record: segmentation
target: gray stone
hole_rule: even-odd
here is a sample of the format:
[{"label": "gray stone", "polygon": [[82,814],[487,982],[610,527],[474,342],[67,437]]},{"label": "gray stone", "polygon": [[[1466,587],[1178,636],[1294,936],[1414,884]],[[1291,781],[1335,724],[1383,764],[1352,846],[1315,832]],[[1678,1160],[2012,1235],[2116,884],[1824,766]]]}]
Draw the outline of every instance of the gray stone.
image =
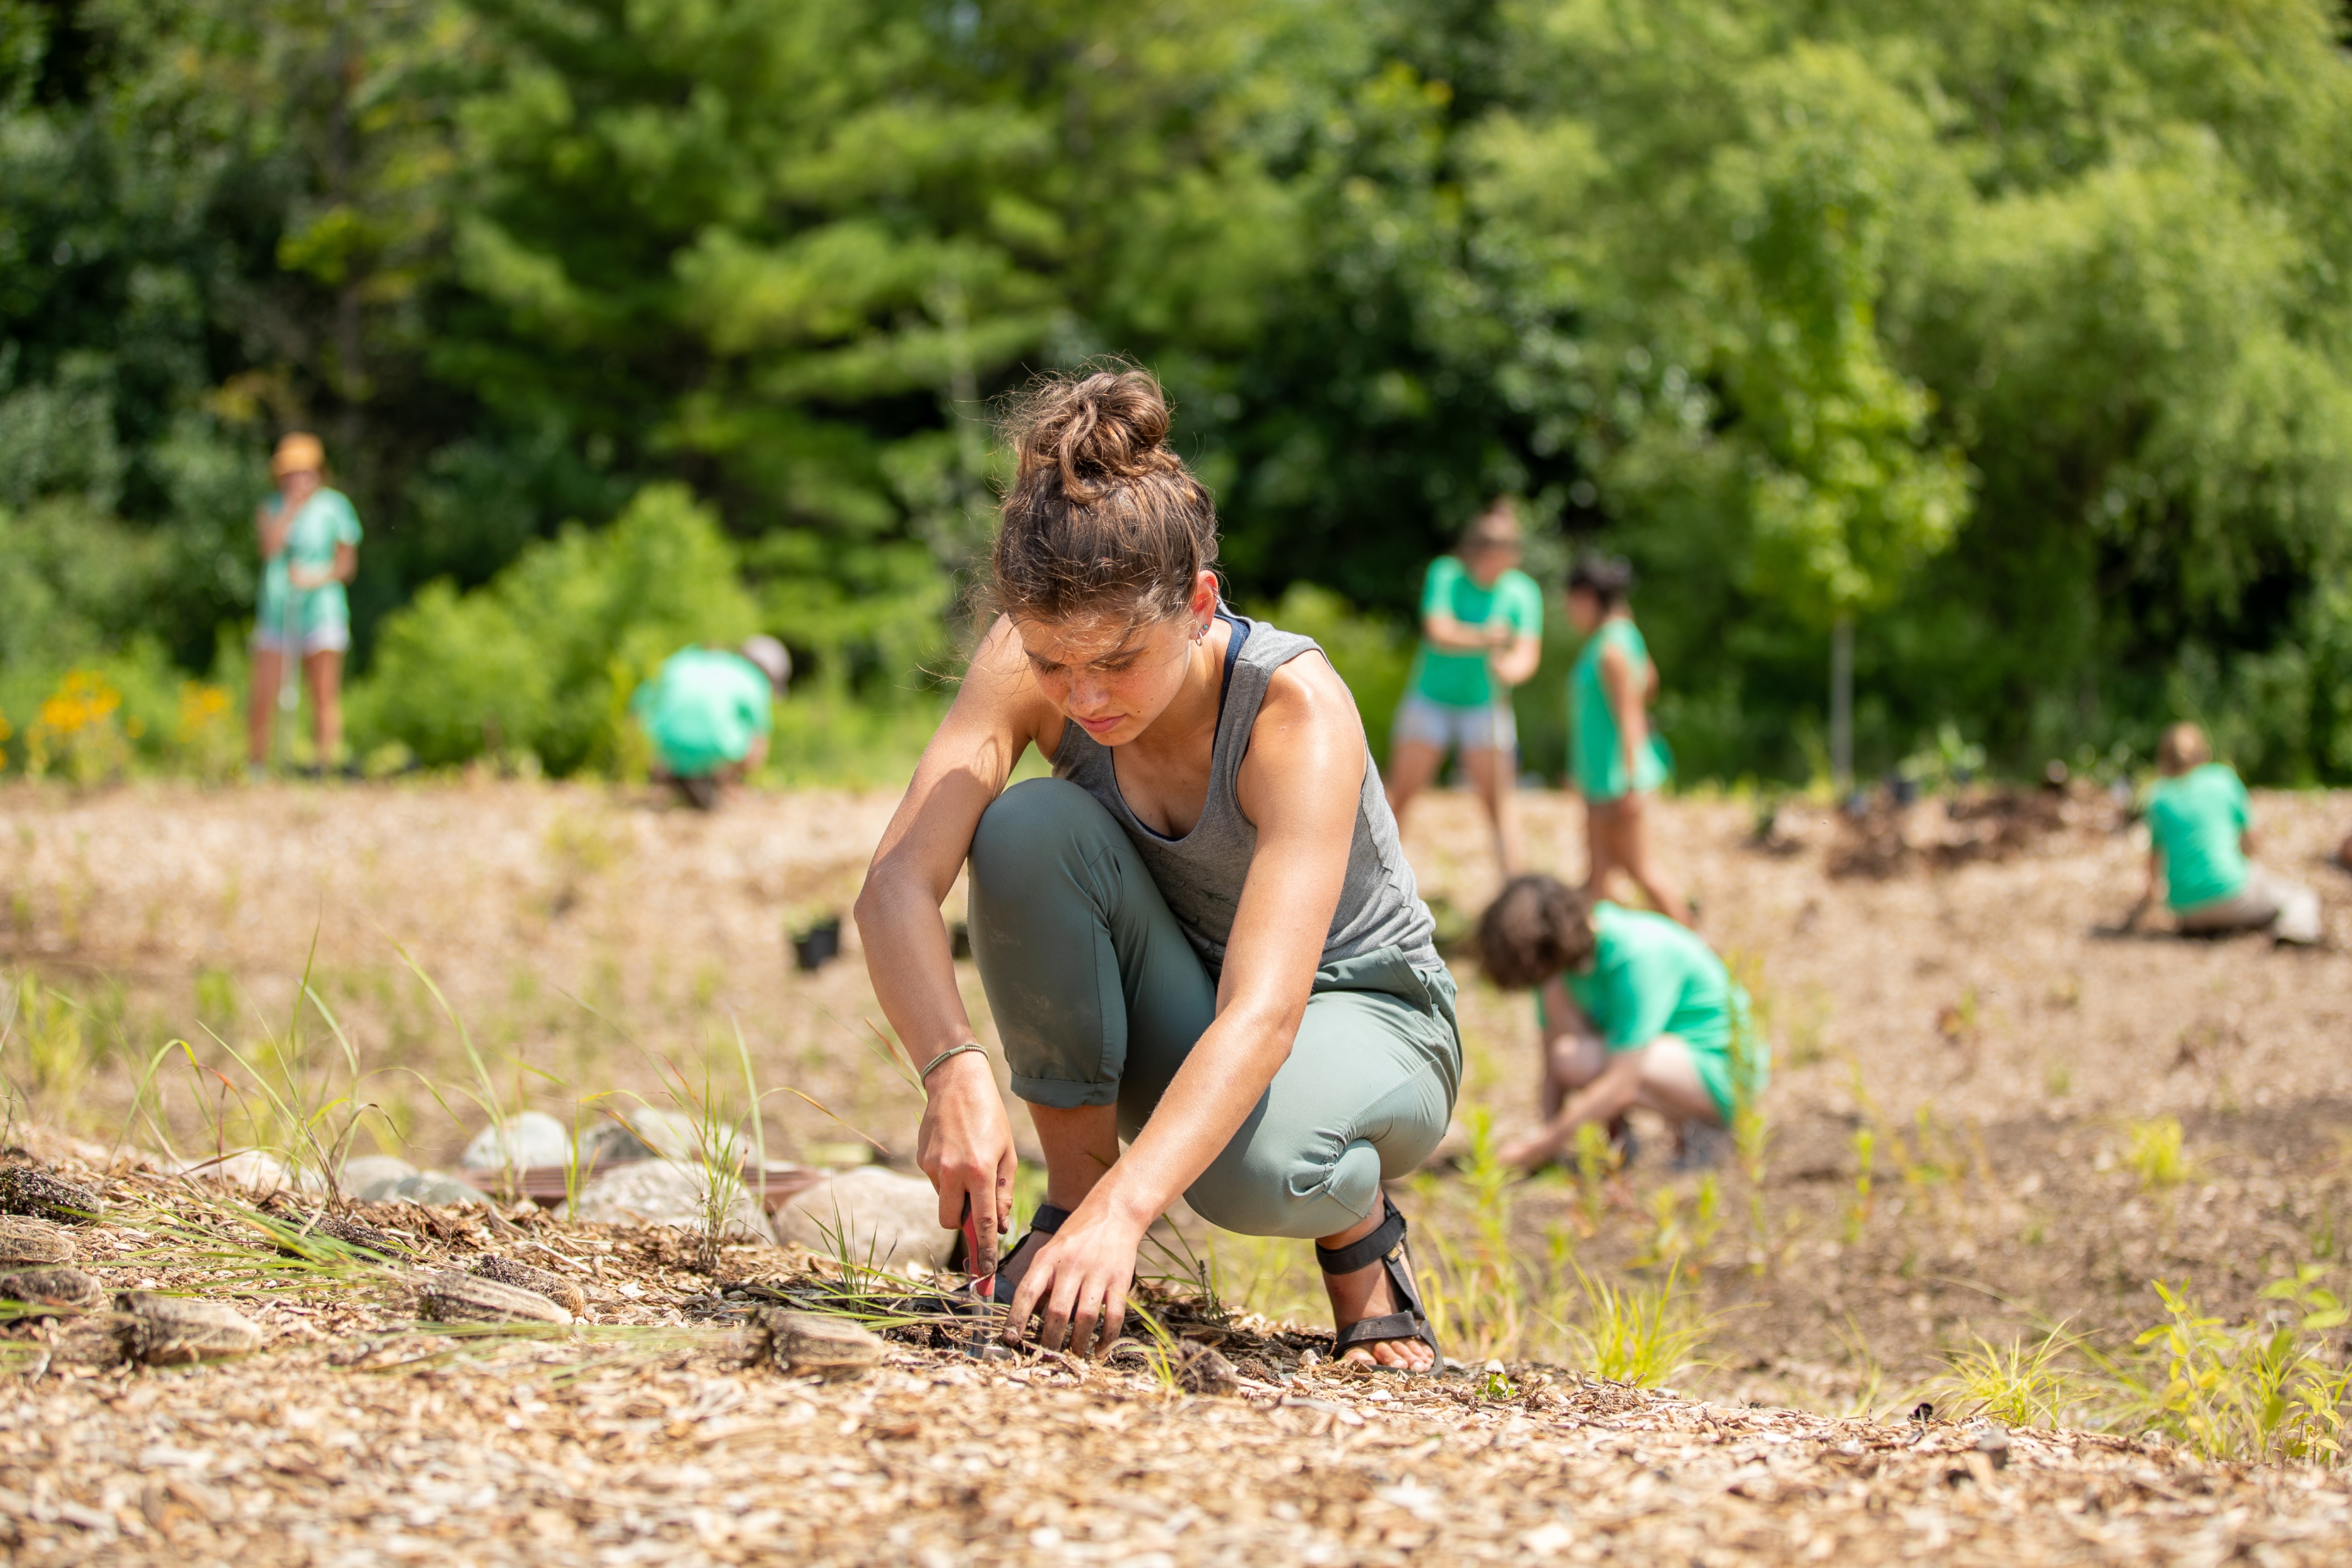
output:
[{"label": "gray stone", "polygon": [[614,1108],[608,1117],[582,1133],[579,1155],[583,1165],[608,1164],[656,1158],[691,1162],[701,1159],[700,1139],[694,1120],[681,1111],[649,1107]]},{"label": "gray stone", "polygon": [[459,1179],[442,1173],[425,1172],[402,1178],[383,1194],[382,1197],[404,1200],[427,1207],[488,1204],[488,1196]]},{"label": "gray stone", "polygon": [[[667,1225],[699,1233],[704,1226],[708,1173],[702,1165],[657,1158],[625,1164],[602,1172],[581,1191],[571,1217],[580,1222],[621,1225]],[[762,1209],[749,1193],[738,1191],[730,1206],[724,1239],[773,1242],[776,1237]]]},{"label": "gray stone", "polygon": [[775,1215],[778,1239],[862,1265],[895,1268],[916,1262],[934,1268],[945,1267],[954,1247],[957,1233],[939,1226],[937,1194],[927,1180],[906,1176],[879,1166],[867,1166],[833,1176],[791,1197]]},{"label": "gray stone", "polygon": [[571,1156],[571,1134],[562,1123],[544,1112],[525,1111],[478,1132],[461,1155],[460,1166],[470,1171],[497,1172],[510,1164],[517,1169],[564,1165]]},{"label": "gray stone", "polygon": [[419,1173],[415,1166],[396,1157],[385,1155],[363,1155],[346,1160],[340,1172],[340,1183],[345,1196],[361,1201],[375,1201],[391,1195],[391,1190],[397,1183]]}]

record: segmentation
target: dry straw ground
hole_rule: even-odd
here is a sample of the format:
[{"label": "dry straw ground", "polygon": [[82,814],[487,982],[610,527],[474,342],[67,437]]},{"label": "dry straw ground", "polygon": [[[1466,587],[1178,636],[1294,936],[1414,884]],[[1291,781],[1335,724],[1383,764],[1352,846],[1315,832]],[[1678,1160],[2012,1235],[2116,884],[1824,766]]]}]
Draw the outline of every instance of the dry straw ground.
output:
[{"label": "dry straw ground", "polygon": [[[2095,936],[2134,892],[2135,845],[2092,801],[1992,856],[1935,851],[1983,835],[1931,803],[1903,826],[1905,856],[1801,809],[1759,844],[1750,805],[1685,803],[1666,815],[1664,846],[1700,893],[1707,932],[1752,979],[1780,1055],[1762,1140],[1706,1173],[1667,1171],[1657,1133],[1633,1171],[1500,1184],[1490,1172],[1415,1178],[1403,1198],[1438,1250],[1455,1353],[1507,1369],[1407,1384],[1298,1363],[1309,1335],[1161,1302],[1180,1331],[1223,1342],[1244,1376],[1233,1397],[1185,1395],[1148,1365],[975,1359],[970,1332],[918,1331],[865,1379],[821,1385],[748,1365],[737,1322],[760,1294],[839,1276],[837,1263],[738,1248],[704,1275],[677,1237],[383,1205],[368,1214],[436,1262],[491,1251],[575,1270],[590,1293],[585,1322],[569,1332],[453,1338],[417,1328],[411,1269],[279,1267],[234,1195],[141,1168],[136,1148],[206,1152],[237,1100],[182,1064],[150,1082],[151,1119],[132,1121],[138,1070],[175,1034],[227,1079],[286,1024],[306,959],[410,1158],[446,1163],[466,1134],[462,1047],[395,943],[465,1018],[500,1093],[568,1116],[583,1095],[655,1088],[660,1066],[745,1038],[768,1100],[772,1152],[841,1156],[845,1123],[903,1152],[917,1102],[871,1047],[872,1000],[856,962],[793,973],[783,932],[845,902],[888,803],[833,795],[755,798],[706,820],[579,788],[485,784],[393,789],[0,795],[5,951],[38,1016],[38,1061],[21,1026],[6,1063],[56,1134],[25,1135],[27,1153],[110,1187],[105,1225],[81,1232],[85,1264],[114,1288],[185,1289],[236,1301],[270,1336],[252,1360],[168,1372],[54,1364],[0,1404],[0,1505],[20,1561],[470,1561],[1346,1562],[1422,1555],[1769,1561],[2340,1561],[2352,1540],[2352,1498],[2335,1467],[2220,1463],[2139,1431],[2165,1425],[2161,1397],[2133,1416],[2090,1387],[2164,1311],[2149,1283],[2178,1282],[2226,1326],[2308,1306],[2258,1295],[2280,1277],[2340,1289],[2352,966],[2344,952]],[[1573,1271],[1608,1281],[1679,1279],[1706,1345],[1672,1395],[1592,1380],[1577,1333],[1599,1327]],[[1950,1373],[1955,1355],[2063,1322],[2084,1348],[2050,1403],[2084,1431],[2037,1432],[2032,1411],[1987,1426]],[[1527,1008],[1471,984],[1466,1105],[1506,1132],[1531,1114]],[[1493,887],[1465,804],[1441,797],[1414,817],[1408,841],[1428,889],[1459,918]],[[1227,1297],[1320,1326],[1305,1258],[1192,1228]],[[2315,862],[2352,806],[2308,795],[2259,800],[2273,862],[2320,882],[2339,943],[2348,887]],[[1538,858],[1573,871],[1576,807],[1538,798],[1528,825]],[[2297,1342],[2315,1367],[2340,1358],[2326,1329]],[[16,1330],[19,1375],[45,1332]]]}]

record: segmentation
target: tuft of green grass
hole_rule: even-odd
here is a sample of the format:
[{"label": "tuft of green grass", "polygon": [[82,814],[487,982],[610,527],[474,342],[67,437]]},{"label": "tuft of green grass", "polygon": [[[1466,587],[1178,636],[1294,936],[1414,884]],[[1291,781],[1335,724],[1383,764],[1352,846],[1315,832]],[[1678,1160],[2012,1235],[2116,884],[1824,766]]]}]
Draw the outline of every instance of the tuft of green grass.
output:
[{"label": "tuft of green grass", "polygon": [[2179,1186],[2195,1177],[2195,1163],[2185,1152],[2184,1131],[2177,1117],[2167,1114],[2128,1124],[2123,1163],[2136,1175],[2144,1190],[2158,1194]]},{"label": "tuft of green grass", "polygon": [[1569,1325],[1569,1333],[1585,1364],[1596,1376],[1652,1388],[1696,1365],[1716,1325],[1712,1317],[1700,1311],[1686,1293],[1677,1289],[1678,1270],[1670,1269],[1659,1283],[1614,1284],[1578,1268],[1577,1276],[1584,1299],[1581,1321]]},{"label": "tuft of green grass", "polygon": [[1948,1355],[1946,1373],[1929,1385],[1939,1405],[1955,1404],[1964,1414],[1987,1415],[2009,1426],[2053,1427],[2091,1392],[2084,1377],[2066,1363],[2076,1342],[2060,1327],[2030,1344],[2021,1337],[2014,1337],[2003,1346],[1977,1336],[1972,1346]]}]

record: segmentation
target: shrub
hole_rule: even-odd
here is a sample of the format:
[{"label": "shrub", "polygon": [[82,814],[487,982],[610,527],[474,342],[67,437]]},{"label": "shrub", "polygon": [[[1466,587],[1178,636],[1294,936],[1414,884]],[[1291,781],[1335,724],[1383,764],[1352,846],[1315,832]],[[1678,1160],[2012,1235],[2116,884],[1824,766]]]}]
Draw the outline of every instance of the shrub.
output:
[{"label": "shrub", "polygon": [[382,626],[374,668],[352,693],[352,731],[361,749],[399,742],[427,764],[459,763],[488,752],[532,754],[553,773],[614,765],[625,753],[626,697],[671,653],[689,643],[732,645],[759,627],[758,610],[739,575],[736,553],[711,514],[681,486],[656,485],[642,490],[610,529],[593,533],[574,526],[552,541],[532,544],[486,586],[463,595],[445,582],[430,585]]}]

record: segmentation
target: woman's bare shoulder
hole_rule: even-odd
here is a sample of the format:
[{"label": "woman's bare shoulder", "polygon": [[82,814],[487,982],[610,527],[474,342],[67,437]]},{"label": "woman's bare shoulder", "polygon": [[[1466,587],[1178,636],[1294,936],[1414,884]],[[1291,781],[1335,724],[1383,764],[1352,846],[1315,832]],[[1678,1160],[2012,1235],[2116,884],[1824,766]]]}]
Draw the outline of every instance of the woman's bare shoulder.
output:
[{"label": "woman's bare shoulder", "polygon": [[1266,737],[1269,728],[1361,743],[1364,730],[1351,690],[1318,647],[1289,660],[1273,670],[1253,731],[1254,743]]},{"label": "woman's bare shoulder", "polygon": [[1061,740],[1062,721],[1036,681],[1019,637],[1009,617],[1000,615],[985,634],[964,671],[956,706],[986,715],[993,726],[1009,731],[1022,741],[1033,743],[1050,759]]}]

